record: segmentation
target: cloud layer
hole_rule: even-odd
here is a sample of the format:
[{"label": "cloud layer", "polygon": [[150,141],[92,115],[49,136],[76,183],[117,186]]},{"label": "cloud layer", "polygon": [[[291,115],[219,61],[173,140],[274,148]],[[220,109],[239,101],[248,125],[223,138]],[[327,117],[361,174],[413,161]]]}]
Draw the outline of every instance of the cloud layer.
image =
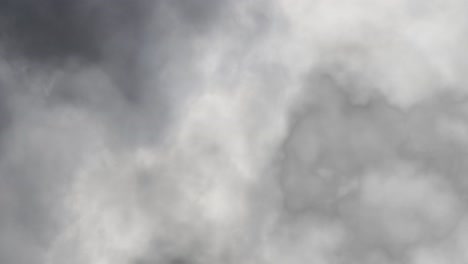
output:
[{"label": "cloud layer", "polygon": [[232,263],[266,264],[285,263],[389,263],[462,263],[468,261],[465,204],[468,132],[466,103],[467,5],[464,0],[396,1],[351,0],[344,3],[337,1],[278,0],[274,1],[157,0],[79,1],[51,0],[2,0],[0,10],[0,263],[12,264],[33,263],[147,264]]}]

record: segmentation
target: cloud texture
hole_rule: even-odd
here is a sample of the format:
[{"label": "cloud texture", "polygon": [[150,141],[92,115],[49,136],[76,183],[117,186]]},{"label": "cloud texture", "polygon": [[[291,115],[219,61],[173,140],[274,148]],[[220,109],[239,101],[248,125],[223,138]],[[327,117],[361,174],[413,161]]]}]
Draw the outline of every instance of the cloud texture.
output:
[{"label": "cloud texture", "polygon": [[467,1],[461,0],[396,1],[372,0],[279,0],[227,1],[205,0],[0,0],[0,263],[11,264],[204,264],[227,263],[245,264],[316,263],[447,264],[467,262],[468,221],[465,213],[468,131],[466,98],[468,81]]}]

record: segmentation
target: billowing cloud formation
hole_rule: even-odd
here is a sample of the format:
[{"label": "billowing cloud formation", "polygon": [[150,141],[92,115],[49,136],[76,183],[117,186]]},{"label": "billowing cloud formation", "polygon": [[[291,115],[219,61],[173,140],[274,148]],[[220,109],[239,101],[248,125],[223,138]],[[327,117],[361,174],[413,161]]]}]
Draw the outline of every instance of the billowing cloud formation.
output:
[{"label": "billowing cloud formation", "polygon": [[468,132],[465,100],[467,93],[467,4],[463,0],[397,1],[330,1],[282,0],[270,1],[160,0],[76,1],[54,0],[5,0],[0,2],[0,263],[13,264],[31,263],[50,264],[72,263],[110,264],[253,263],[257,264],[348,263],[463,263],[468,261],[465,204]]}]

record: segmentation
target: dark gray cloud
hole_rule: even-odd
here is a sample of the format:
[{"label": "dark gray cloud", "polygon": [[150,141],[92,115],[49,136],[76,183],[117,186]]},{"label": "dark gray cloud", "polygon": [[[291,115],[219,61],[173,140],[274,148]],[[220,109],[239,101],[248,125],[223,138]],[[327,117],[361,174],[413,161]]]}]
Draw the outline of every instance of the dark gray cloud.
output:
[{"label": "dark gray cloud", "polygon": [[61,60],[76,57],[85,61],[93,62],[101,59],[104,55],[107,42],[118,34],[128,34],[121,42],[137,41],[145,24],[154,1],[145,0],[129,1],[77,1],[55,0],[32,1],[28,0],[12,1],[6,0],[0,2],[0,17],[2,21],[2,39],[6,45],[7,49],[24,56],[44,62],[44,60]]},{"label": "dark gray cloud", "polygon": [[[162,69],[149,69],[142,59],[150,58],[151,63],[160,63],[159,58],[166,64],[180,51],[189,55],[186,33],[191,33],[193,26],[199,30],[210,25],[209,21],[214,13],[210,3],[157,1],[53,1],[9,1],[0,1],[0,43],[2,50],[0,97],[0,135],[1,139],[0,170],[0,228],[2,236],[0,244],[0,263],[50,263],[50,249],[58,238],[76,219],[67,217],[66,209],[68,192],[84,159],[95,152],[95,142],[100,140],[98,123],[107,126],[109,139],[116,148],[127,148],[140,141],[147,142],[158,136],[167,121],[158,117],[167,115],[173,106],[159,86],[163,85]],[[60,253],[70,264],[81,259],[77,244],[77,250],[69,252],[58,246]],[[146,81],[156,76],[161,83]],[[174,50],[170,47],[171,43],[178,45],[181,49]],[[144,99],[148,93],[159,98]],[[158,12],[159,6],[165,9]]]},{"label": "dark gray cloud", "polygon": [[77,1],[57,0],[31,1],[27,0],[13,1],[6,0],[0,2],[0,24],[2,25],[0,37],[5,56],[11,60],[25,59],[29,63],[38,67],[67,67],[71,63],[78,64],[83,66],[93,64],[103,65],[110,64],[107,70],[112,77],[115,86],[120,89],[124,97],[130,101],[137,101],[141,90],[139,80],[139,60],[145,29],[153,13],[154,7],[158,5],[158,1],[146,0],[129,1],[125,0],[113,1]]}]

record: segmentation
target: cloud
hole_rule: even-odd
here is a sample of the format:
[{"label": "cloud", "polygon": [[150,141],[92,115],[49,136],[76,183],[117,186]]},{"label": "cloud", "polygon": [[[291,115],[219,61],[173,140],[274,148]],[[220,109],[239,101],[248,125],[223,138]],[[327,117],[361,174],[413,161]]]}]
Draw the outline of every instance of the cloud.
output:
[{"label": "cloud", "polygon": [[157,0],[75,1],[0,1],[0,171],[0,263],[120,263],[124,264],[191,263],[390,263],[435,261],[446,263],[446,247],[454,246],[455,256],[465,258],[458,250],[465,244],[464,213],[466,122],[465,95],[466,4],[462,1],[379,1],[355,0],[342,3],[335,1],[269,1]]}]

